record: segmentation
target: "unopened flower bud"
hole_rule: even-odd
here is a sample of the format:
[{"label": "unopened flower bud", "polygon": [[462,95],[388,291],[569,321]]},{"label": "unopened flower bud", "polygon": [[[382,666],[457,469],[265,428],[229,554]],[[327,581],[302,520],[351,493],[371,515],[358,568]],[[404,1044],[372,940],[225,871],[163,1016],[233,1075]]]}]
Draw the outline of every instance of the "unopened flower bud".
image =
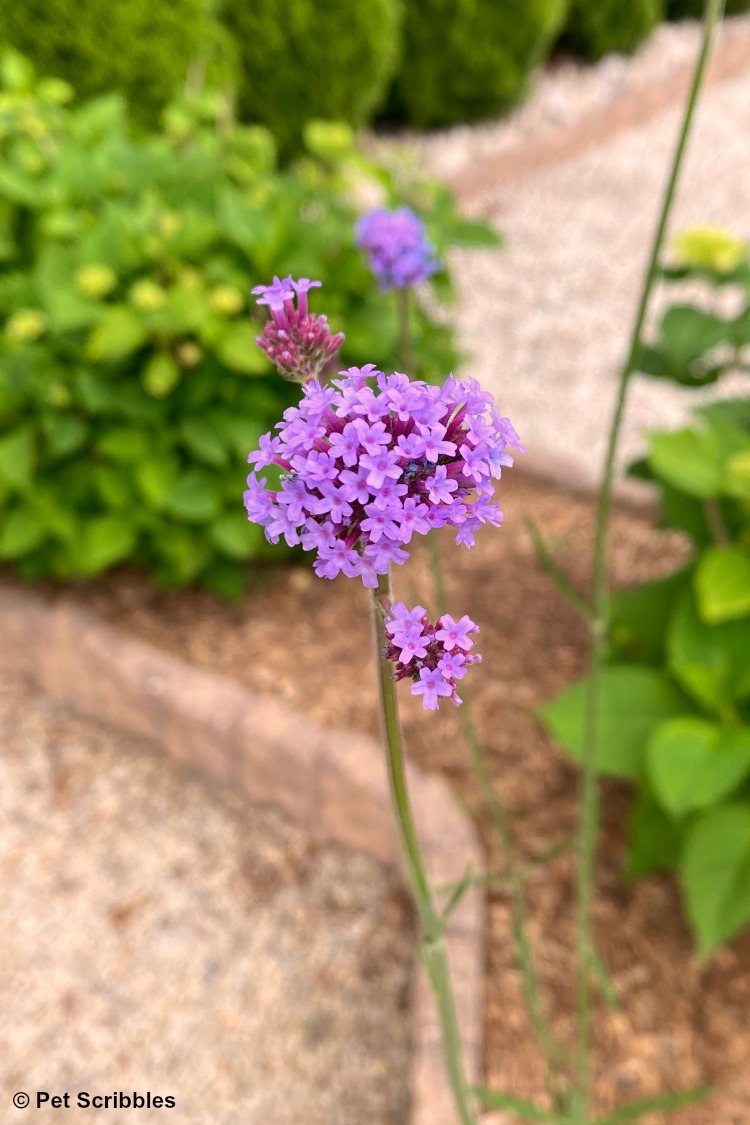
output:
[{"label": "unopened flower bud", "polygon": [[165,304],[167,296],[165,290],[156,283],[148,279],[144,279],[135,283],[130,290],[129,295],[130,302],[141,311],[147,311],[159,309]]},{"label": "unopened flower bud", "polygon": [[117,276],[111,268],[104,264],[91,264],[78,270],[74,276],[74,283],[79,292],[90,298],[99,299],[110,293],[115,287],[117,283]]},{"label": "unopened flower bud", "polygon": [[257,304],[268,306],[272,318],[265,324],[262,334],[255,339],[258,346],[267,353],[282,377],[290,381],[304,383],[321,376],[331,364],[344,338],[343,333],[332,334],[325,316],[315,316],[308,311],[307,293],[311,288],[319,287],[322,283],[304,278],[296,281],[289,277],[282,280],[275,276],[272,286],[256,286],[251,292],[258,295]]},{"label": "unopened flower bud", "polygon": [[177,349],[177,358],[180,366],[187,369],[194,368],[199,364],[203,357],[203,352],[200,346],[194,341],[190,340],[186,340],[181,343]]},{"label": "unopened flower bud", "polygon": [[244,303],[243,297],[240,291],[232,286],[225,285],[216,288],[209,296],[209,305],[214,312],[230,316],[236,315],[242,310]]},{"label": "unopened flower bud", "polygon": [[46,318],[44,313],[37,309],[18,309],[7,321],[5,330],[8,338],[15,342],[31,342],[39,338],[44,332],[46,328]]}]

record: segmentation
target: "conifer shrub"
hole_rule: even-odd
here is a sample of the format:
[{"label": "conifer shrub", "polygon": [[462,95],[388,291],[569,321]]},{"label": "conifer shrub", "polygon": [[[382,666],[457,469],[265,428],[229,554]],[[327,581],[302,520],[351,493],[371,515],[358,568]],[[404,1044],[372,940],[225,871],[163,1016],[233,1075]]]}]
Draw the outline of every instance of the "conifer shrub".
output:
[{"label": "conifer shrub", "polygon": [[160,110],[172,99],[176,87],[185,81],[191,61],[200,55],[206,43],[214,38],[217,30],[209,17],[205,0],[85,0],[13,0],[0,6],[0,41],[13,46],[32,61],[37,70],[71,82],[82,98],[117,91],[127,98],[134,117],[141,123],[155,123]]},{"label": "conifer shrub", "polygon": [[224,25],[235,40],[238,57],[238,112],[241,119],[262,124],[271,130],[284,152],[300,147],[304,123],[312,118],[344,121],[356,127],[367,122],[383,98],[396,64],[399,50],[400,0],[372,0],[354,4],[349,0],[328,0],[324,5],[311,0],[226,0],[221,11]]},{"label": "conifer shrub", "polygon": [[565,44],[585,59],[597,60],[610,52],[632,53],[664,18],[665,14],[664,0],[572,0],[563,40]]},{"label": "conifer shrub", "polygon": [[388,115],[420,127],[442,126],[474,120],[496,113],[518,101],[523,96],[535,67],[541,62],[561,29],[567,7],[565,0],[431,0],[405,0],[402,60],[388,106]]},{"label": "conifer shrub", "polygon": [[[670,20],[693,19],[699,19],[703,11],[703,0],[667,0],[667,16]],[[750,0],[726,0],[725,9],[725,15],[730,16],[742,13],[750,9]]]}]

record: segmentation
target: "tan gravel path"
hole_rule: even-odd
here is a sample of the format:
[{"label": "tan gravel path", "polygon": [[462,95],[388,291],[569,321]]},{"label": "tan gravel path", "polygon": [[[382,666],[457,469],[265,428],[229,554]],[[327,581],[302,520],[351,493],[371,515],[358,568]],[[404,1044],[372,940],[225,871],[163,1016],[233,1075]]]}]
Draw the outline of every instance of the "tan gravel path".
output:
[{"label": "tan gravel path", "polygon": [[[617,369],[625,350],[646,257],[682,111],[674,104],[655,114],[650,104],[641,125],[614,129],[611,137],[524,175],[505,177],[496,187],[470,193],[464,202],[468,212],[493,219],[507,236],[506,247],[496,252],[456,251],[452,259],[460,294],[459,331],[468,358],[464,367],[492,389],[528,445],[527,467],[548,472],[560,479],[592,486],[597,480],[604,454],[606,426],[615,394]],[[512,118],[471,132],[464,128],[436,135],[419,144],[419,151],[441,174],[469,183],[472,163],[523,156],[525,143],[554,142],[561,132],[617,99],[684,66],[696,52],[698,37],[695,24],[663,28],[634,61],[606,59],[596,68],[568,67],[542,78],[535,97]],[[699,108],[671,230],[695,224],[723,225],[750,242],[750,57],[743,71],[709,85]],[[700,394],[637,377],[627,415],[622,462],[641,451],[644,429],[679,425]],[[750,40],[750,16],[728,22],[720,34],[743,54]],[[719,394],[750,393],[750,380],[728,378]]]},{"label": "tan gravel path", "polygon": [[[150,747],[73,716],[15,682],[0,681],[0,1122],[168,1121],[188,1125],[402,1125],[406,1121],[410,1031],[408,1005],[413,949],[408,911],[398,884],[373,861],[332,846],[316,846],[272,811],[253,807],[150,752]],[[76,1109],[77,1092],[103,1095],[136,1091],[175,1097],[175,1109],[142,1111]],[[37,1090],[70,1095],[71,1110],[34,1109]],[[22,1090],[33,1098],[29,1110],[13,1109],[10,1098]]]}]

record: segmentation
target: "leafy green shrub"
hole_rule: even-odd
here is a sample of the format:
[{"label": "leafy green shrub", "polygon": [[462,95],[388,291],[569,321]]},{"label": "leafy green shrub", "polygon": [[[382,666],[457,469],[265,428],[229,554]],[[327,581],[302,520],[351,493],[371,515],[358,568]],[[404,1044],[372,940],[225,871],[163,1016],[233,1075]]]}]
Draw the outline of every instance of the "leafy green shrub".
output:
[{"label": "leafy green shrub", "polygon": [[438,126],[469,121],[495,113],[517,102],[525,92],[533,69],[542,61],[560,29],[567,5],[567,0],[445,0],[406,0],[401,63],[388,108],[389,115],[420,127]]},{"label": "leafy green shrub", "polygon": [[[701,18],[704,6],[702,0],[667,0],[667,16],[670,20],[691,19],[697,19]],[[726,0],[725,9],[725,15],[730,16],[744,12],[750,9],[750,0]]]},{"label": "leafy green shrub", "polygon": [[[631,468],[634,474],[659,486],[663,525],[682,530],[694,548],[688,564],[663,579],[618,593],[613,597],[609,660],[605,673],[598,765],[602,773],[632,779],[638,790],[630,827],[629,873],[634,877],[653,870],[678,869],[687,911],[703,957],[750,923],[750,399],[716,402],[698,409],[694,423],[680,431],[652,433],[646,458]],[[681,264],[665,272],[668,279],[700,277],[718,286],[731,285],[745,293],[741,309],[728,318],[690,305],[672,305],[663,315],[656,343],[642,349],[640,366],[646,373],[690,386],[715,382],[725,371],[742,365],[750,343],[750,268],[740,243],[721,233],[703,230],[680,239]],[[557,739],[575,755],[581,750],[584,682],[579,681],[543,708],[543,716]]]},{"label": "leafy green shrub", "polygon": [[[359,156],[348,128],[320,123],[308,129],[309,156],[279,172],[271,135],[261,127],[228,127],[216,97],[176,105],[167,113],[166,132],[135,142],[128,133],[123,101],[106,97],[72,110],[59,103],[71,93],[60,81],[34,81],[17,55],[1,63],[8,89],[0,95],[0,560],[10,561],[26,576],[88,577],[126,559],[151,569],[162,584],[198,581],[228,593],[240,590],[247,560],[265,557],[266,543],[241,508],[248,452],[298,393],[277,377],[253,340],[265,316],[247,301],[250,287],[287,273],[325,279],[325,290],[313,302],[347,333],[341,365],[370,362],[394,368],[398,333],[394,304],[376,290],[363,256],[354,246],[353,191],[377,188],[388,198],[389,175]],[[488,238],[485,228],[457,219],[445,189],[422,183],[411,201],[428,213],[433,240]],[[450,331],[419,310],[417,354],[423,375],[447,374],[456,359]]]},{"label": "leafy green shrub", "polygon": [[222,10],[223,22],[236,41],[239,58],[238,108],[241,119],[260,123],[271,129],[285,151],[300,146],[304,123],[311,118],[344,120],[355,126],[365,124],[382,99],[396,64],[399,47],[400,0],[373,0],[359,5],[343,0],[321,4],[308,0],[225,0]]},{"label": "leafy green shrub", "polygon": [[572,0],[563,39],[566,45],[585,58],[596,60],[611,52],[632,53],[665,17],[664,0]]},{"label": "leafy green shrub", "polygon": [[159,111],[173,98],[177,86],[184,83],[191,60],[200,54],[215,28],[207,13],[206,0],[85,0],[15,0],[0,6],[0,43],[8,43],[31,59],[38,70],[72,82],[83,97],[117,91],[127,97],[136,117],[143,122],[155,123]]}]

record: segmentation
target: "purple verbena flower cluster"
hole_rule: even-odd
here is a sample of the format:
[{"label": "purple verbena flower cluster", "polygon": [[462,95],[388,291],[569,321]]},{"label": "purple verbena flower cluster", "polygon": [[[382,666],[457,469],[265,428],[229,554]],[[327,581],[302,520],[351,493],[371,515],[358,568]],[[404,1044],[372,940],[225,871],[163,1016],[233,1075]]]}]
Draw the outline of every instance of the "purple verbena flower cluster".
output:
[{"label": "purple verbena flower cluster", "polygon": [[423,223],[413,211],[405,206],[394,211],[376,209],[363,216],[357,223],[357,245],[367,252],[370,266],[378,280],[381,290],[401,289],[421,284],[440,268],[433,245],[427,240]]},{"label": "purple verbena flower cluster", "polygon": [[258,346],[267,353],[282,377],[291,381],[303,383],[320,376],[333,358],[344,339],[344,333],[331,334],[326,315],[315,316],[308,311],[307,293],[310,289],[321,286],[321,282],[303,278],[296,282],[290,277],[281,280],[275,276],[271,286],[259,285],[251,291],[257,296],[257,304],[268,306],[272,318],[265,324],[262,334],[255,339]]},{"label": "purple verbena flower cluster", "polygon": [[478,631],[478,626],[465,614],[458,622],[449,614],[442,615],[435,624],[431,623],[423,606],[417,606],[411,610],[402,602],[393,605],[385,627],[390,640],[381,655],[396,664],[393,678],[397,681],[408,677],[412,679],[411,694],[422,696],[423,708],[437,711],[440,697],[448,697],[457,705],[461,703],[457,683],[465,676],[467,667],[482,660],[480,655],[468,653],[474,643],[470,635]]},{"label": "purple verbena flower cluster", "polygon": [[[387,376],[370,365],[349,369],[324,387],[317,379],[305,385],[300,405],[286,409],[276,436],[268,432],[247,460],[254,465],[244,497],[249,520],[262,525],[269,542],[285,541],[316,552],[314,568],[319,576],[331,579],[340,574],[361,578],[365,586],[374,587],[391,564],[404,564],[411,537],[449,524],[457,530],[456,542],[472,546],[475,532],[484,522],[499,526],[503,515],[493,498],[494,482],[504,466],[513,464],[508,448],[523,449],[509,420],[500,417],[491,395],[474,380],[448,379],[441,388],[395,373]],[[274,464],[283,470],[278,492],[266,487],[267,480],[257,472]]]}]

